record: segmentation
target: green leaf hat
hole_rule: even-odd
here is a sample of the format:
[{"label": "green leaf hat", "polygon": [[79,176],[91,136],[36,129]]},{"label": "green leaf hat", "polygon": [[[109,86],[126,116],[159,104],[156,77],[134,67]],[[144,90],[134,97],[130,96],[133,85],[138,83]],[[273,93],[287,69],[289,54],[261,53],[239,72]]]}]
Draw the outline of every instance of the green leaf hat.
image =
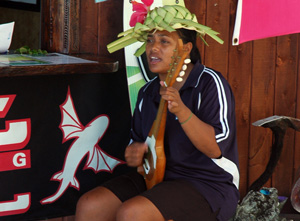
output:
[{"label": "green leaf hat", "polygon": [[203,38],[206,34],[208,35],[222,45],[224,41],[217,36],[219,33],[211,29],[211,28],[198,23],[196,16],[190,12],[187,8],[179,5],[163,5],[165,6],[155,8],[147,13],[147,15],[143,24],[138,22],[136,24],[133,28],[127,30],[119,34],[117,40],[107,45],[107,48],[110,53],[112,53],[134,43],[139,41],[145,43],[136,51],[135,56],[139,56],[144,53],[146,45],[147,35],[148,33],[156,30],[160,31],[165,30],[171,32],[182,28],[196,31],[198,36],[199,36],[207,46],[207,42]]}]

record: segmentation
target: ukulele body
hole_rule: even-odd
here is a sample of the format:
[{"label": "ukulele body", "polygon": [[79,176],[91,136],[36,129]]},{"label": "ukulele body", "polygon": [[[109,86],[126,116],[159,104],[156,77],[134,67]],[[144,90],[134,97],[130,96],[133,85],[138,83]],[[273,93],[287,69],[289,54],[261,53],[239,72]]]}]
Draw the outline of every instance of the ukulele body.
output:
[{"label": "ukulele body", "polygon": [[[147,188],[147,189],[151,189],[152,187],[158,183],[162,182],[164,176],[166,164],[166,159],[164,149],[164,133],[160,133],[155,139],[155,136],[153,135],[147,137],[146,142],[148,146],[148,151],[144,159],[144,165],[138,168],[138,172],[144,176]],[[165,127],[165,122],[159,122],[161,127]]]}]

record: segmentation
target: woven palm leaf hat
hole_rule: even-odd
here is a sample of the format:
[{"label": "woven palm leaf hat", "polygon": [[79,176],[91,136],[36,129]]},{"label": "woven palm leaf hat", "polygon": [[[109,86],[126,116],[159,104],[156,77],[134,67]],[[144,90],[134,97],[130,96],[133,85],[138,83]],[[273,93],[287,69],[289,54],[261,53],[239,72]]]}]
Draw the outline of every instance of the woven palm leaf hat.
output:
[{"label": "woven palm leaf hat", "polygon": [[[107,48],[110,53],[112,53],[134,43],[139,41],[143,43],[141,47],[136,51],[135,56],[139,56],[144,53],[146,45],[147,36],[149,32],[153,32],[157,30],[161,31],[165,30],[169,32],[172,32],[182,28],[196,31],[198,35],[207,46],[205,39],[203,38],[206,34],[218,42],[218,43],[223,44],[223,40],[222,40],[217,36],[219,33],[204,25],[198,23],[196,16],[190,12],[187,8],[182,5],[164,5],[161,7],[156,7],[150,11],[150,6],[153,2],[153,0],[142,0],[144,8],[147,10],[144,14],[144,16],[140,13],[139,20],[135,23],[133,27],[123,32],[119,33],[117,40],[107,45]],[[142,4],[132,0],[133,6],[133,11],[137,11],[132,15],[131,20],[137,17],[136,15],[138,10]]]}]

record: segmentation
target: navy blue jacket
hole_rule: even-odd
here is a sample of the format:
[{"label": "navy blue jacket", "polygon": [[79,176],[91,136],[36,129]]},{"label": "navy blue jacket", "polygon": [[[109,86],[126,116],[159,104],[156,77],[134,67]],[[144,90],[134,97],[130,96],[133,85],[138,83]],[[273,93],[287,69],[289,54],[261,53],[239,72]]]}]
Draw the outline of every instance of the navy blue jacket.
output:
[{"label": "navy blue jacket", "polygon": [[[164,180],[183,179],[192,183],[196,188],[207,200],[214,211],[219,211],[218,220],[227,220],[234,215],[239,198],[239,168],[236,135],[235,104],[234,98],[230,86],[224,77],[220,73],[206,67],[197,62],[180,91],[181,99],[185,104],[199,119],[212,126],[215,131],[215,137],[223,156],[219,159],[211,159],[198,150],[190,141],[183,130],[175,115],[168,112],[165,135],[165,150],[167,161]],[[156,115],[160,99],[159,88],[160,88],[159,79],[155,78],[142,87],[139,93],[133,118],[131,136],[132,140],[142,142],[146,140]]]}]

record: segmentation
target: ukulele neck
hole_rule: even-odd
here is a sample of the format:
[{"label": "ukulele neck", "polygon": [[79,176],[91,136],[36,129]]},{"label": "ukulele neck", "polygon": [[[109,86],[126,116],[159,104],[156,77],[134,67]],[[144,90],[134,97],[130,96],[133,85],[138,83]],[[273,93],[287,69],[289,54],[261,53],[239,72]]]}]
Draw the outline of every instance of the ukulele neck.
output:
[{"label": "ukulele neck", "polygon": [[152,133],[156,139],[162,132],[164,134],[166,124],[167,110],[167,102],[163,99],[161,98],[159,105],[158,110],[155,121],[154,122],[152,129]]}]

